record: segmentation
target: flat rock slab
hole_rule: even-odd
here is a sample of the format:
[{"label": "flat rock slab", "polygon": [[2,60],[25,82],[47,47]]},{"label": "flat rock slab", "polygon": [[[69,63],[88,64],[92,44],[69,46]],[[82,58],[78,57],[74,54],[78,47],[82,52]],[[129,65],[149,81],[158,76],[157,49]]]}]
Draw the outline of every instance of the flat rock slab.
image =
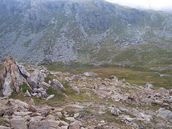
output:
[{"label": "flat rock slab", "polygon": [[12,129],[10,127],[0,126],[0,129]]},{"label": "flat rock slab", "polygon": [[43,120],[45,121],[36,122],[32,121],[29,126],[29,129],[60,129],[59,125],[58,127],[59,123],[60,122],[53,120]]},{"label": "flat rock slab", "polygon": [[11,126],[12,127],[14,128],[12,129],[27,129],[27,126],[25,120],[22,118],[16,117],[18,118],[14,118],[10,120]]}]

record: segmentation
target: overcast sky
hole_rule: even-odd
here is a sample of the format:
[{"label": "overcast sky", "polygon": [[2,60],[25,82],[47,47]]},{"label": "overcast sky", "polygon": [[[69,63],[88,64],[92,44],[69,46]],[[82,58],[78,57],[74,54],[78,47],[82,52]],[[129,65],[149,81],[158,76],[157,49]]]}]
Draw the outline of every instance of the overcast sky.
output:
[{"label": "overcast sky", "polygon": [[160,10],[169,9],[167,10],[172,10],[172,0],[106,0],[106,1],[115,3],[126,6],[137,8],[151,9]]}]

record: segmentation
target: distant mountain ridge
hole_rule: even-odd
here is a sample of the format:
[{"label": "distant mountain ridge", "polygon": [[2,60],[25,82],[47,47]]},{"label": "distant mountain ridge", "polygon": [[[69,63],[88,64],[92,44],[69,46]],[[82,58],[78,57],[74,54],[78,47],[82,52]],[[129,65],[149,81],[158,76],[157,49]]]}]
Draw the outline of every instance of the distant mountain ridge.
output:
[{"label": "distant mountain ridge", "polygon": [[[49,62],[56,62],[60,61],[65,62],[75,61],[84,63],[105,64],[131,64],[144,63],[141,61],[153,62],[158,62],[151,59],[157,59],[162,57],[162,62],[171,62],[172,52],[171,54],[172,46],[172,14],[163,12],[150,11],[133,9],[128,8],[109,3],[103,0],[0,0],[0,54],[2,57],[7,54],[13,55],[15,57],[20,61],[25,61],[34,63]],[[150,52],[150,56],[146,54]]]}]

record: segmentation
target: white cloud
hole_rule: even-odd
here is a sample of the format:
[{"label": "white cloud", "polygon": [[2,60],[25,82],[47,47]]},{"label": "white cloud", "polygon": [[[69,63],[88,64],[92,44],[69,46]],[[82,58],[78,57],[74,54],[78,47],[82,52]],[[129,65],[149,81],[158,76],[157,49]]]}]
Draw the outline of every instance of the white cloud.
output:
[{"label": "white cloud", "polygon": [[126,6],[137,8],[152,9],[159,10],[168,9],[172,10],[172,0],[106,0],[106,1],[115,3]]}]

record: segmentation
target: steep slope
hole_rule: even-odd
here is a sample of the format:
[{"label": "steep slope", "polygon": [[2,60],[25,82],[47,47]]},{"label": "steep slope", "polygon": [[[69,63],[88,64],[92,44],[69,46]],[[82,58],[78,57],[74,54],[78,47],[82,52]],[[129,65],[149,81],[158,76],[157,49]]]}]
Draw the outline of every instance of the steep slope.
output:
[{"label": "steep slope", "polygon": [[[168,61],[171,61],[172,54],[171,53],[172,47],[171,43],[172,39],[172,27],[171,23],[172,19],[172,15],[162,12],[147,11],[132,9],[108,3],[103,0],[28,0],[0,0],[0,55],[10,54],[17,58],[18,60],[32,62],[34,63],[63,61],[64,62],[76,61],[84,63],[90,63],[103,64],[101,63],[112,64],[116,63],[125,64],[136,64],[141,61],[145,62],[151,60],[154,56],[148,60],[144,60],[139,56],[135,57],[136,54],[147,53],[148,49],[142,49],[142,44],[147,44],[151,47],[150,51],[154,51],[155,47],[157,52],[159,49],[165,53],[162,58]],[[156,55],[157,56],[162,55],[160,54]]]}]

